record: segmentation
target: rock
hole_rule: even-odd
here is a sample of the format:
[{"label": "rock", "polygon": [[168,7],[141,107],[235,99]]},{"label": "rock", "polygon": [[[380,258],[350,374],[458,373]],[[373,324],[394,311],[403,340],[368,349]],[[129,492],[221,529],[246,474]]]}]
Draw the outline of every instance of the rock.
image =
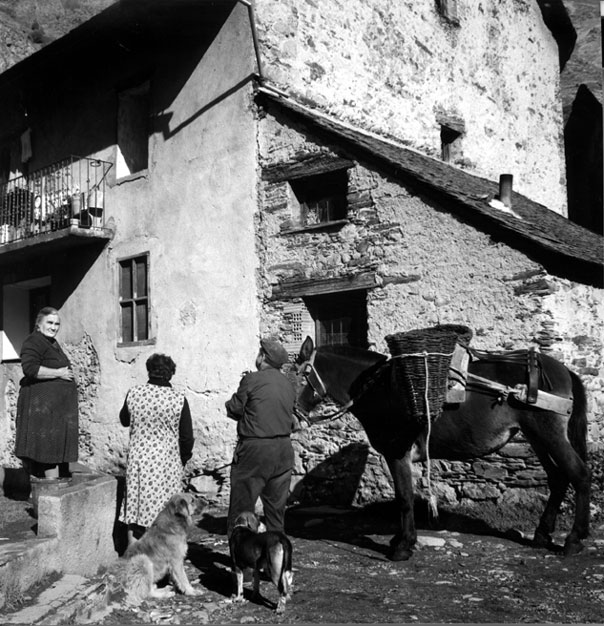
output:
[{"label": "rock", "polygon": [[417,545],[421,547],[442,547],[446,544],[445,539],[437,537],[427,536],[417,536]]}]

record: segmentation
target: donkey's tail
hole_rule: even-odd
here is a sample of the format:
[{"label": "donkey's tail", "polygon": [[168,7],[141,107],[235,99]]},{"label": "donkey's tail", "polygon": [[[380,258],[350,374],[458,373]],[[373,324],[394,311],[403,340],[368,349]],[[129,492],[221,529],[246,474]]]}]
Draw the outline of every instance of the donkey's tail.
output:
[{"label": "donkey's tail", "polygon": [[573,402],[573,407],[568,428],[568,434],[570,442],[583,461],[587,460],[587,398],[585,388],[583,383],[577,374],[569,370],[572,382]]}]

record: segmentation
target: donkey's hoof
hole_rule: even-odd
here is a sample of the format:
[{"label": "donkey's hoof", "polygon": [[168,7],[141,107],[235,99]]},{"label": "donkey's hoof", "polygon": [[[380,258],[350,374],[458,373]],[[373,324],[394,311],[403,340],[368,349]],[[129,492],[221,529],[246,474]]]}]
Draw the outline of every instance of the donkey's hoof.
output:
[{"label": "donkey's hoof", "polygon": [[565,542],[563,554],[565,558],[579,554],[584,548],[584,544],[580,541],[576,540],[578,541]]},{"label": "donkey's hoof", "polygon": [[413,553],[413,551],[408,548],[399,547],[393,549],[389,554],[388,558],[392,561],[404,561],[409,560]]}]

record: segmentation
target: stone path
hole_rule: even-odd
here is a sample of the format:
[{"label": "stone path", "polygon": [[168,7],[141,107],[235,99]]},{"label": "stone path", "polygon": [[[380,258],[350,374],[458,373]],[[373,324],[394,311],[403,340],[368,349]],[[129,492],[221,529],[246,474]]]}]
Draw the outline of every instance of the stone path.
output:
[{"label": "stone path", "polygon": [[[240,604],[231,601],[232,585],[223,516],[219,511],[203,518],[192,532],[186,569],[190,579],[204,592],[199,597],[181,596],[144,603],[137,611],[126,609],[114,598],[106,598],[102,580],[62,579],[32,602],[9,617],[8,623],[54,624],[67,623],[91,623],[113,626],[120,624],[329,623],[604,623],[604,526],[596,526],[582,553],[570,559],[562,559],[559,553],[534,549],[520,531],[505,536],[449,530],[420,529],[417,551],[409,562],[391,563],[384,555],[392,527],[385,518],[324,509],[308,512],[290,520],[289,528],[294,547],[294,594],[283,616],[273,613],[277,592],[270,582],[261,583],[262,602],[249,602],[249,584],[246,588],[247,601]],[[557,533],[556,540],[561,543],[564,533]]]}]

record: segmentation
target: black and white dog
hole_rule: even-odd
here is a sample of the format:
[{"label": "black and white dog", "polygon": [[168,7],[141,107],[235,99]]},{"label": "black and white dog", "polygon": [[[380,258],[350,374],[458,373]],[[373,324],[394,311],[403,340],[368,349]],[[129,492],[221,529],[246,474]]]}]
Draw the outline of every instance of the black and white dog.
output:
[{"label": "black and white dog", "polygon": [[260,571],[263,571],[276,586],[279,592],[279,600],[276,607],[276,613],[284,612],[286,602],[291,596],[293,579],[292,564],[292,543],[284,533],[272,531],[258,532],[259,526],[259,521],[255,513],[247,511],[237,517],[229,541],[229,545],[236,585],[235,601],[243,601],[243,585],[244,569],[253,568],[253,598],[259,598]]}]

